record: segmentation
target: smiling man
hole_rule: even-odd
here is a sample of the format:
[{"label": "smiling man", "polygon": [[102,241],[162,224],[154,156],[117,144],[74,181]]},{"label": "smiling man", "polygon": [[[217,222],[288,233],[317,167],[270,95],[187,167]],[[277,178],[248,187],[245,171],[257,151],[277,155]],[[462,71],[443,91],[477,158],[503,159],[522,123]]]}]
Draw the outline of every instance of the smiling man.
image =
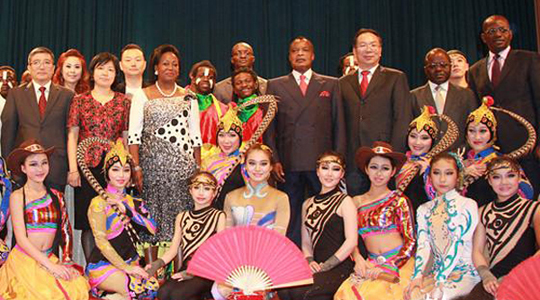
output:
[{"label": "smiling man", "polygon": [[328,150],[334,150],[343,153],[345,149],[345,133],[340,93],[337,78],[317,74],[312,69],[312,65],[315,58],[313,43],[305,37],[300,36],[292,40],[289,47],[289,61],[293,70],[290,74],[269,80],[267,94],[279,96],[278,113],[265,134],[264,141],[272,148],[275,164],[273,173],[279,183],[278,187],[288,195],[291,207],[291,216],[287,236],[300,246],[301,209],[304,200],[320,191],[320,183],[315,172],[317,156]]},{"label": "smiling man", "polygon": [[[428,83],[411,91],[413,104],[413,113],[415,117],[420,115],[422,107],[425,105],[434,107],[439,114],[444,113],[454,120],[458,126],[460,134],[458,140],[453,144],[452,148],[464,146],[465,141],[464,137],[466,121],[467,116],[477,107],[474,93],[468,89],[456,86],[449,82],[451,71],[451,61],[449,56],[445,50],[440,48],[434,48],[426,54],[424,62],[424,70]],[[439,118],[435,118],[441,136],[446,132],[447,126],[446,122],[441,122]]]}]

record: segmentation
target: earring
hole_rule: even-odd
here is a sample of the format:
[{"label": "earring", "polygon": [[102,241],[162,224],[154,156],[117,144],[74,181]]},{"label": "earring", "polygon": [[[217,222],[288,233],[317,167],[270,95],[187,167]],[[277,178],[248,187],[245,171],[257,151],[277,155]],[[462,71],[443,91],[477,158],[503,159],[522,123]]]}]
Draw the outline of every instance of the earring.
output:
[{"label": "earring", "polygon": [[157,77],[158,74],[158,71],[156,69],[154,73]]}]

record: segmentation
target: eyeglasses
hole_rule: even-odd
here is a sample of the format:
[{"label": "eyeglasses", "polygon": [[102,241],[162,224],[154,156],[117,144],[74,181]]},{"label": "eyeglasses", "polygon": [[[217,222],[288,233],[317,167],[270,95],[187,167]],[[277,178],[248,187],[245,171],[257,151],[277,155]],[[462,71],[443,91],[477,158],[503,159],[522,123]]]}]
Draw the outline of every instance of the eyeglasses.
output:
[{"label": "eyeglasses", "polygon": [[360,50],[367,49],[368,47],[372,49],[380,47],[379,43],[373,42],[371,43],[361,43],[356,46],[357,49],[362,49]]},{"label": "eyeglasses", "polygon": [[31,66],[36,67],[43,66],[47,67],[51,67],[53,64],[54,63],[50,60],[42,60],[44,61],[39,60],[35,60],[30,63]]},{"label": "eyeglasses", "polygon": [[503,27],[500,27],[496,28],[491,28],[485,31],[486,34],[491,35],[495,35],[498,30],[501,34],[503,34],[509,32],[509,28]]},{"label": "eyeglasses", "polygon": [[426,68],[433,69],[438,68],[436,67],[446,68],[450,66],[450,64],[443,62],[439,62],[437,63],[433,63],[426,65]]}]

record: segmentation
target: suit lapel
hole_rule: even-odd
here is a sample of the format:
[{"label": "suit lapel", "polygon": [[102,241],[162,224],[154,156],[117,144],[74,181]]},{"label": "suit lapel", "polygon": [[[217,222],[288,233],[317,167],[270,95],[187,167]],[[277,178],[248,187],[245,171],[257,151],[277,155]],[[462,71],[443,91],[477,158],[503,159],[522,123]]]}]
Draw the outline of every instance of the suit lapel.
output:
[{"label": "suit lapel", "polygon": [[422,93],[423,94],[422,96],[425,100],[426,98],[426,104],[435,108],[436,110],[436,104],[432,94],[431,89],[429,83],[427,83],[424,87]]},{"label": "suit lapel", "polygon": [[479,61],[479,76],[481,80],[485,82],[491,92],[493,89],[493,85],[489,77],[488,72],[487,66],[487,62],[489,58],[489,54],[487,57]]},{"label": "suit lapel", "polygon": [[516,58],[513,51],[511,50],[510,50],[502,68],[499,82],[499,86],[502,83],[505,77],[515,65],[514,62]]},{"label": "suit lapel", "polygon": [[365,95],[363,98],[367,98],[371,92],[372,91],[377,89],[379,85],[383,84],[384,82],[384,77],[383,68],[384,67],[381,66],[377,67],[370,81],[369,82]]},{"label": "suit lapel", "polygon": [[24,97],[24,98],[27,103],[26,103],[28,108],[29,107],[31,111],[31,114],[37,117],[36,120],[40,120],[40,116],[39,109],[37,101],[37,98],[33,85],[32,81],[31,83],[27,84],[25,90],[26,97]]},{"label": "suit lapel", "polygon": [[324,79],[319,76],[314,72],[312,72],[312,75],[308,85],[308,90],[307,88],[306,96],[301,98],[302,100],[297,117],[297,118],[301,116],[308,106],[312,105],[314,102],[318,100],[318,93],[319,93],[324,82]]},{"label": "suit lapel", "polygon": [[58,101],[59,93],[59,89],[56,85],[52,84],[50,85],[50,89],[49,96],[47,102],[45,113],[43,118],[42,121],[46,120],[46,119],[51,112]]},{"label": "suit lapel", "polygon": [[294,77],[291,72],[284,83],[284,86],[285,90],[291,97],[299,106],[303,106],[301,101],[304,97],[301,92],[300,88],[297,83]]},{"label": "suit lapel", "polygon": [[360,84],[358,80],[359,76],[358,78],[359,71],[358,70],[352,75],[348,75],[345,77],[348,82],[352,87],[352,89],[355,93],[359,102],[361,99]]}]

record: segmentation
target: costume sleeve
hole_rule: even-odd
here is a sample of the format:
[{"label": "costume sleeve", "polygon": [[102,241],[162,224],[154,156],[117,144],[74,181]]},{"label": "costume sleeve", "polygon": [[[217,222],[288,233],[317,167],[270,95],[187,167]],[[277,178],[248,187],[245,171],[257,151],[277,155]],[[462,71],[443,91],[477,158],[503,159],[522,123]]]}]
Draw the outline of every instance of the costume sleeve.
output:
[{"label": "costume sleeve", "polygon": [[134,222],[145,229],[150,233],[154,235],[156,232],[156,224],[154,220],[149,217],[149,213],[141,199],[132,198],[128,196],[129,198],[124,200],[123,203],[126,209],[126,215]]},{"label": "costume sleeve", "polygon": [[131,268],[114,249],[107,238],[106,229],[107,216],[106,213],[106,202],[99,196],[93,199],[88,210],[88,219],[95,239],[96,245],[101,252],[112,265],[121,270],[125,270]]},{"label": "costume sleeve", "polygon": [[442,262],[443,262],[435,278],[437,282],[445,282],[460,261],[466,246],[472,242],[474,232],[478,223],[478,208],[475,201],[464,197],[458,197],[455,204],[448,207],[448,212],[450,219],[448,226],[451,241],[451,245],[448,252],[444,254]]},{"label": "costume sleeve", "polygon": [[144,93],[136,93],[132,99],[130,108],[129,113],[128,139],[128,144],[133,145],[135,144],[140,145],[142,140],[142,132],[144,124],[144,104],[147,100]]},{"label": "costume sleeve", "polygon": [[122,94],[120,94],[122,98],[123,111],[122,120],[122,132],[128,131],[129,133],[129,120],[131,112],[131,101],[126,95]]},{"label": "costume sleeve", "polygon": [[418,208],[417,213],[417,247],[415,259],[415,266],[414,271],[413,280],[422,276],[425,268],[428,262],[431,255],[431,246],[430,244],[428,230],[426,217],[428,208],[426,205],[423,205]]},{"label": "costume sleeve", "polygon": [[81,94],[74,97],[69,107],[68,119],[67,124],[67,128],[76,127],[80,127],[80,123],[81,101],[84,95],[85,94]]},{"label": "costume sleeve", "polygon": [[396,81],[395,85],[392,92],[392,101],[393,121],[391,143],[396,151],[404,152],[406,143],[406,138],[408,126],[412,118],[411,98],[410,91],[406,75],[402,72]]},{"label": "costume sleeve", "polygon": [[284,235],[286,234],[290,218],[290,211],[289,200],[287,195],[281,192],[280,193],[279,197],[276,197],[278,201],[277,204],[277,208],[276,212],[277,212],[276,218],[275,225],[274,229],[281,234]]},{"label": "costume sleeve", "polygon": [[199,114],[199,103],[197,102],[197,98],[193,97],[190,101],[189,124],[189,135],[193,143],[193,147],[202,147],[201,128],[201,122]]},{"label": "costume sleeve", "polygon": [[72,229],[68,216],[67,211],[64,200],[62,192],[55,192],[60,204],[62,221],[61,224],[62,246],[62,262],[67,263],[72,263],[73,240],[73,236]]},{"label": "costume sleeve", "polygon": [[403,238],[404,242],[402,247],[396,256],[394,263],[398,268],[404,265],[413,254],[416,244],[416,240],[414,236],[414,222],[412,217],[408,199],[405,197],[399,197],[395,217],[395,224],[397,224],[399,230]]}]

